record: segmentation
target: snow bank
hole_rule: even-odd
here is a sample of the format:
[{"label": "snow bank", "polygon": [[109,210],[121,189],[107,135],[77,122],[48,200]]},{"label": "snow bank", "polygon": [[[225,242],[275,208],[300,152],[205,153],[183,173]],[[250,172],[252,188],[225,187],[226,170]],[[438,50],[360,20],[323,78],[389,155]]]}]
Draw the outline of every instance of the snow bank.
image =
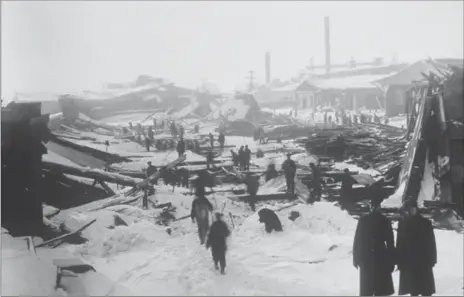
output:
[{"label": "snow bank", "polygon": [[[260,185],[257,195],[275,194],[279,192],[285,193],[287,189],[285,175],[282,175],[270,180],[261,186]],[[307,186],[302,183],[299,179],[295,177],[295,192],[299,197],[304,199],[309,197],[309,190]]]},{"label": "snow bank", "polygon": [[364,169],[358,166],[353,164],[349,164],[344,162],[335,162],[334,167],[336,169],[342,171],[345,169],[347,169],[351,171],[356,171],[360,174],[366,174],[375,177],[382,175],[376,170],[371,168],[367,169]]},{"label": "snow bank", "polygon": [[165,227],[159,226],[149,222],[144,221],[144,222],[135,223],[129,226],[120,226],[113,229],[108,229],[100,233],[98,237],[93,238],[86,243],[76,248],[75,252],[85,255],[90,255],[102,257],[107,257],[114,254],[128,251],[134,248],[148,243],[161,242],[167,241],[169,236],[167,233]]},{"label": "snow bank", "polygon": [[[354,233],[356,229],[357,221],[346,212],[331,203],[325,202],[317,202],[312,205],[300,204],[294,207],[281,211],[276,212],[283,226],[284,232],[301,231],[301,230],[309,232],[311,234],[321,234],[328,235],[349,236]],[[237,231],[236,237],[243,241],[256,242],[261,236],[265,236],[264,224],[259,222],[258,211],[246,219]],[[288,219],[288,215],[292,211],[298,211],[301,216],[293,222]],[[276,210],[276,207],[266,206],[266,208]],[[276,236],[280,236],[280,233],[276,233]]]},{"label": "snow bank", "polygon": [[108,232],[108,230],[117,226],[126,224],[124,220],[120,216],[115,213],[111,211],[103,210],[95,212],[88,212],[84,213],[80,212],[73,212],[69,214],[64,220],[63,225],[70,230],[76,230],[93,220],[96,219],[96,222],[89,226],[89,227],[82,231],[82,237],[91,240],[97,240],[101,238],[102,234]]},{"label": "snow bank", "polygon": [[295,220],[293,226],[302,229],[310,231],[312,233],[336,235],[351,235],[356,229],[357,221],[345,211],[342,210],[333,204],[328,202],[316,202],[311,205],[300,204],[291,209],[293,211],[297,211],[300,213],[300,217]]},{"label": "snow bank", "polygon": [[228,118],[229,121],[233,121],[241,119],[244,119],[251,107],[245,103],[245,101],[241,99],[238,99],[234,97],[231,98],[229,98],[219,107],[209,115],[215,118],[219,117],[221,114],[224,115],[229,115]]}]

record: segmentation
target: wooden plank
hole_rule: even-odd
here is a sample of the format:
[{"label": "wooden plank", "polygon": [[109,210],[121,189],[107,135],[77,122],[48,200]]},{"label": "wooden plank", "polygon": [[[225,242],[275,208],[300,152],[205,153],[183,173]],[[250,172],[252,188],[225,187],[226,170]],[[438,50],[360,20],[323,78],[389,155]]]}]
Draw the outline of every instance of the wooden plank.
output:
[{"label": "wooden plank", "polygon": [[153,182],[160,177],[161,171],[161,169],[165,168],[165,169],[169,170],[186,160],[186,156],[185,154],[180,157],[172,162],[165,166],[160,168],[158,171],[151,175],[141,182],[140,182],[136,184],[134,189],[130,191],[129,191],[124,195],[127,196],[132,195],[142,189],[148,187],[151,182]]},{"label": "wooden plank", "polygon": [[238,199],[243,201],[247,201],[251,199],[253,199],[256,201],[278,200],[290,200],[296,199],[296,196],[288,193],[274,193],[276,194],[271,194],[257,195],[253,197],[249,195],[237,196]]},{"label": "wooden plank", "polygon": [[80,228],[73,232],[62,235],[43,242],[42,243],[35,246],[35,248],[36,248],[48,245],[55,242],[59,240],[62,240],[69,237],[77,234],[84,230],[94,223],[95,223],[97,219],[94,219]]},{"label": "wooden plank", "polygon": [[72,175],[105,181],[114,183],[126,186],[135,186],[141,180],[132,178],[115,173],[106,172],[101,170],[93,169],[89,169],[82,167],[74,167],[56,163],[46,161],[42,161],[42,168],[48,170],[62,173]]},{"label": "wooden plank", "polygon": [[105,190],[108,194],[112,196],[116,195],[116,194],[104,181],[98,180],[98,182]]}]

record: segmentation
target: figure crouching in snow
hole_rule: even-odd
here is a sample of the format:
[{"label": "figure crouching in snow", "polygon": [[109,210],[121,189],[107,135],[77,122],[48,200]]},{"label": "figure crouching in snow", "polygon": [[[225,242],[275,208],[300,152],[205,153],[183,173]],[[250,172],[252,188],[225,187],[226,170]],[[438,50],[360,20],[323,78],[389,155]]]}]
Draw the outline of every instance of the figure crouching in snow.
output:
[{"label": "figure crouching in snow", "polygon": [[279,232],[283,231],[282,225],[278,217],[275,212],[267,208],[263,208],[258,212],[259,218],[259,222],[265,224],[265,229],[267,233],[271,233],[273,230]]},{"label": "figure crouching in snow", "polygon": [[205,197],[204,192],[204,187],[202,191],[200,187],[197,190],[197,198],[194,199],[192,203],[191,217],[192,221],[197,223],[200,242],[203,245],[205,242],[206,237],[209,227],[209,215],[212,211],[213,207],[209,200]]},{"label": "figure crouching in snow", "polygon": [[216,220],[212,225],[210,229],[206,243],[206,247],[208,250],[211,246],[212,255],[214,264],[216,270],[219,269],[218,263],[220,265],[220,270],[221,274],[225,274],[226,260],[226,253],[227,247],[226,238],[230,235],[230,231],[228,227],[224,221],[222,221],[222,213],[216,213]]}]

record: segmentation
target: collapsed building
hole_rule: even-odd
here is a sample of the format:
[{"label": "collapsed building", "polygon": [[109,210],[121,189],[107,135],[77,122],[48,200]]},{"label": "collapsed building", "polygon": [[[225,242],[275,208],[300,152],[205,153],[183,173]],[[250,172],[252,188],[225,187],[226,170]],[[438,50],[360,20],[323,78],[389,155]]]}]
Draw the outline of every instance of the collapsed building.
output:
[{"label": "collapsed building", "polygon": [[424,79],[416,83],[407,90],[406,103],[409,111],[407,136],[409,143],[406,156],[399,177],[398,190],[392,197],[386,200],[387,205],[400,207],[407,199],[415,199],[424,205],[437,205],[441,207],[451,207],[463,215],[463,174],[464,162],[462,157],[463,145],[464,108],[463,103],[463,66],[448,65],[446,71],[441,65],[437,65],[430,61],[436,70],[430,74],[423,74]]}]

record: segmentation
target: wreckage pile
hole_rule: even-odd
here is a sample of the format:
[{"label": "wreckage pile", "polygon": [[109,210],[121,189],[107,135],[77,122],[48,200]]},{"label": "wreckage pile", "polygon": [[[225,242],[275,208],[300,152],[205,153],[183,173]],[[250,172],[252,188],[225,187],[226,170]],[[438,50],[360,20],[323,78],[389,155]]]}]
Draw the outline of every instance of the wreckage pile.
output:
[{"label": "wreckage pile", "polygon": [[400,133],[378,127],[374,128],[364,126],[340,127],[319,131],[315,130],[311,131],[309,137],[297,139],[296,142],[303,146],[312,154],[332,158],[339,161],[350,159],[357,165],[364,168],[374,168],[383,174],[396,163],[397,163],[404,157],[406,142],[403,136],[398,134]]}]

